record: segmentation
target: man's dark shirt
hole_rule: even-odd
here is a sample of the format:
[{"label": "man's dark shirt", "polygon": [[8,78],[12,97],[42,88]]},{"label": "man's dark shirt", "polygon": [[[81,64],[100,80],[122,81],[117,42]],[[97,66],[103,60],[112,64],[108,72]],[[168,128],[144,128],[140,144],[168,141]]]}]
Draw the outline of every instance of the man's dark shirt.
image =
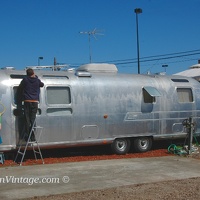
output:
[{"label": "man's dark shirt", "polygon": [[44,84],[40,79],[39,80],[37,76],[33,77],[26,76],[21,82],[19,86],[19,90],[23,93],[23,97],[22,97],[24,101],[27,100],[34,100],[39,101],[40,87],[43,87],[44,85]]}]

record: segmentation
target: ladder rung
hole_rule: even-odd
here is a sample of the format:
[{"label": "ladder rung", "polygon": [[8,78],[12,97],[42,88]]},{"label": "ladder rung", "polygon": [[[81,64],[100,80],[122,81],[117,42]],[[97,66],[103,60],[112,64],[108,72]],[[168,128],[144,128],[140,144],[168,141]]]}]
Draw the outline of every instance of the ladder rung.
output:
[{"label": "ladder rung", "polygon": [[37,141],[36,140],[34,141],[29,141],[28,144],[32,144],[36,143],[37,145]]},{"label": "ladder rung", "polygon": [[34,152],[38,154],[42,154],[40,152],[35,150]]},{"label": "ladder rung", "polygon": [[43,129],[43,127],[42,127],[37,126],[37,127],[32,128],[34,129]]}]

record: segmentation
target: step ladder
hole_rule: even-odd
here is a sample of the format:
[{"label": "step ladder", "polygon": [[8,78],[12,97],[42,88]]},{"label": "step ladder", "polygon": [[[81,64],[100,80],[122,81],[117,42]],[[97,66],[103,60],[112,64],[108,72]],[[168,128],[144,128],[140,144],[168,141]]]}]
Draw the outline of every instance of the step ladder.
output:
[{"label": "step ladder", "polygon": [[5,160],[4,153],[2,152],[0,152],[0,163],[3,164],[4,164]]},{"label": "step ladder", "polygon": [[[28,137],[27,141],[25,141],[26,137],[26,133],[24,131],[23,137],[19,142],[17,146],[19,146],[14,162],[17,162],[18,156],[21,155],[20,166],[22,166],[22,163],[24,159],[26,152],[28,148],[32,147],[32,148],[34,155],[36,161],[37,159],[37,154],[39,154],[43,164],[44,164],[43,156],[42,155],[38,142],[42,133],[44,127],[36,126],[36,121],[34,121],[33,125]],[[34,138],[34,141],[32,141],[32,138]]]}]

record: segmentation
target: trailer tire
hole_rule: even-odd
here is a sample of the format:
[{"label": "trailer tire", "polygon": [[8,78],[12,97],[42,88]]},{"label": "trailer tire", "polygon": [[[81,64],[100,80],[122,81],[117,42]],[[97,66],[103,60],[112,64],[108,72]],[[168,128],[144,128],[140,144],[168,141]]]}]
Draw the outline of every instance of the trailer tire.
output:
[{"label": "trailer tire", "polygon": [[150,137],[142,137],[134,139],[133,144],[134,150],[137,152],[142,152],[140,153],[145,152],[146,152],[150,150],[152,146],[152,138]]},{"label": "trailer tire", "polygon": [[111,145],[111,148],[114,153],[119,155],[123,155],[127,153],[130,149],[131,144],[130,139],[124,138],[117,138],[119,139],[115,139]]}]

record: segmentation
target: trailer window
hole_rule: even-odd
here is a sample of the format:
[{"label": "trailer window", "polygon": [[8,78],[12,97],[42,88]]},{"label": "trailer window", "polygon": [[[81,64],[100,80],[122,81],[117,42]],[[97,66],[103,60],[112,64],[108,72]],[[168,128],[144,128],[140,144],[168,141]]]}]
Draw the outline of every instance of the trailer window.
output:
[{"label": "trailer window", "polygon": [[62,116],[71,115],[72,113],[72,109],[70,108],[48,108],[47,110],[47,114],[50,116]]},{"label": "trailer window", "polygon": [[192,90],[189,88],[177,88],[178,100],[180,103],[184,103],[193,102],[193,97]]},{"label": "trailer window", "polygon": [[[20,93],[20,91],[18,91],[18,86],[14,86],[13,89],[13,96],[14,104],[16,104],[17,105],[21,100],[21,104],[23,100],[23,93]],[[39,96],[39,103],[40,101],[40,94]]]},{"label": "trailer window", "polygon": [[170,79],[174,82],[190,82],[186,79]]},{"label": "trailer window", "polygon": [[71,99],[70,88],[68,87],[47,87],[47,103],[50,104],[69,104],[71,103]]},{"label": "trailer window", "polygon": [[13,89],[13,98],[14,96],[13,100],[14,98],[14,103],[17,104],[17,97],[16,96],[18,87],[16,86],[14,86]]},{"label": "trailer window", "polygon": [[147,103],[151,103],[155,102],[156,99],[154,98],[157,97],[161,96],[160,92],[155,88],[153,87],[147,86],[143,88],[143,94],[144,102]]},{"label": "trailer window", "polygon": [[48,79],[58,79],[56,78],[63,79],[70,79],[68,77],[63,75],[64,76],[58,75],[44,75],[42,76]]},{"label": "trailer window", "polygon": [[10,74],[10,77],[13,79],[24,79],[22,78],[26,77],[26,75],[16,74]]},{"label": "trailer window", "polygon": [[155,97],[152,97],[144,88],[143,90],[143,95],[144,103],[151,103],[155,102]]}]

